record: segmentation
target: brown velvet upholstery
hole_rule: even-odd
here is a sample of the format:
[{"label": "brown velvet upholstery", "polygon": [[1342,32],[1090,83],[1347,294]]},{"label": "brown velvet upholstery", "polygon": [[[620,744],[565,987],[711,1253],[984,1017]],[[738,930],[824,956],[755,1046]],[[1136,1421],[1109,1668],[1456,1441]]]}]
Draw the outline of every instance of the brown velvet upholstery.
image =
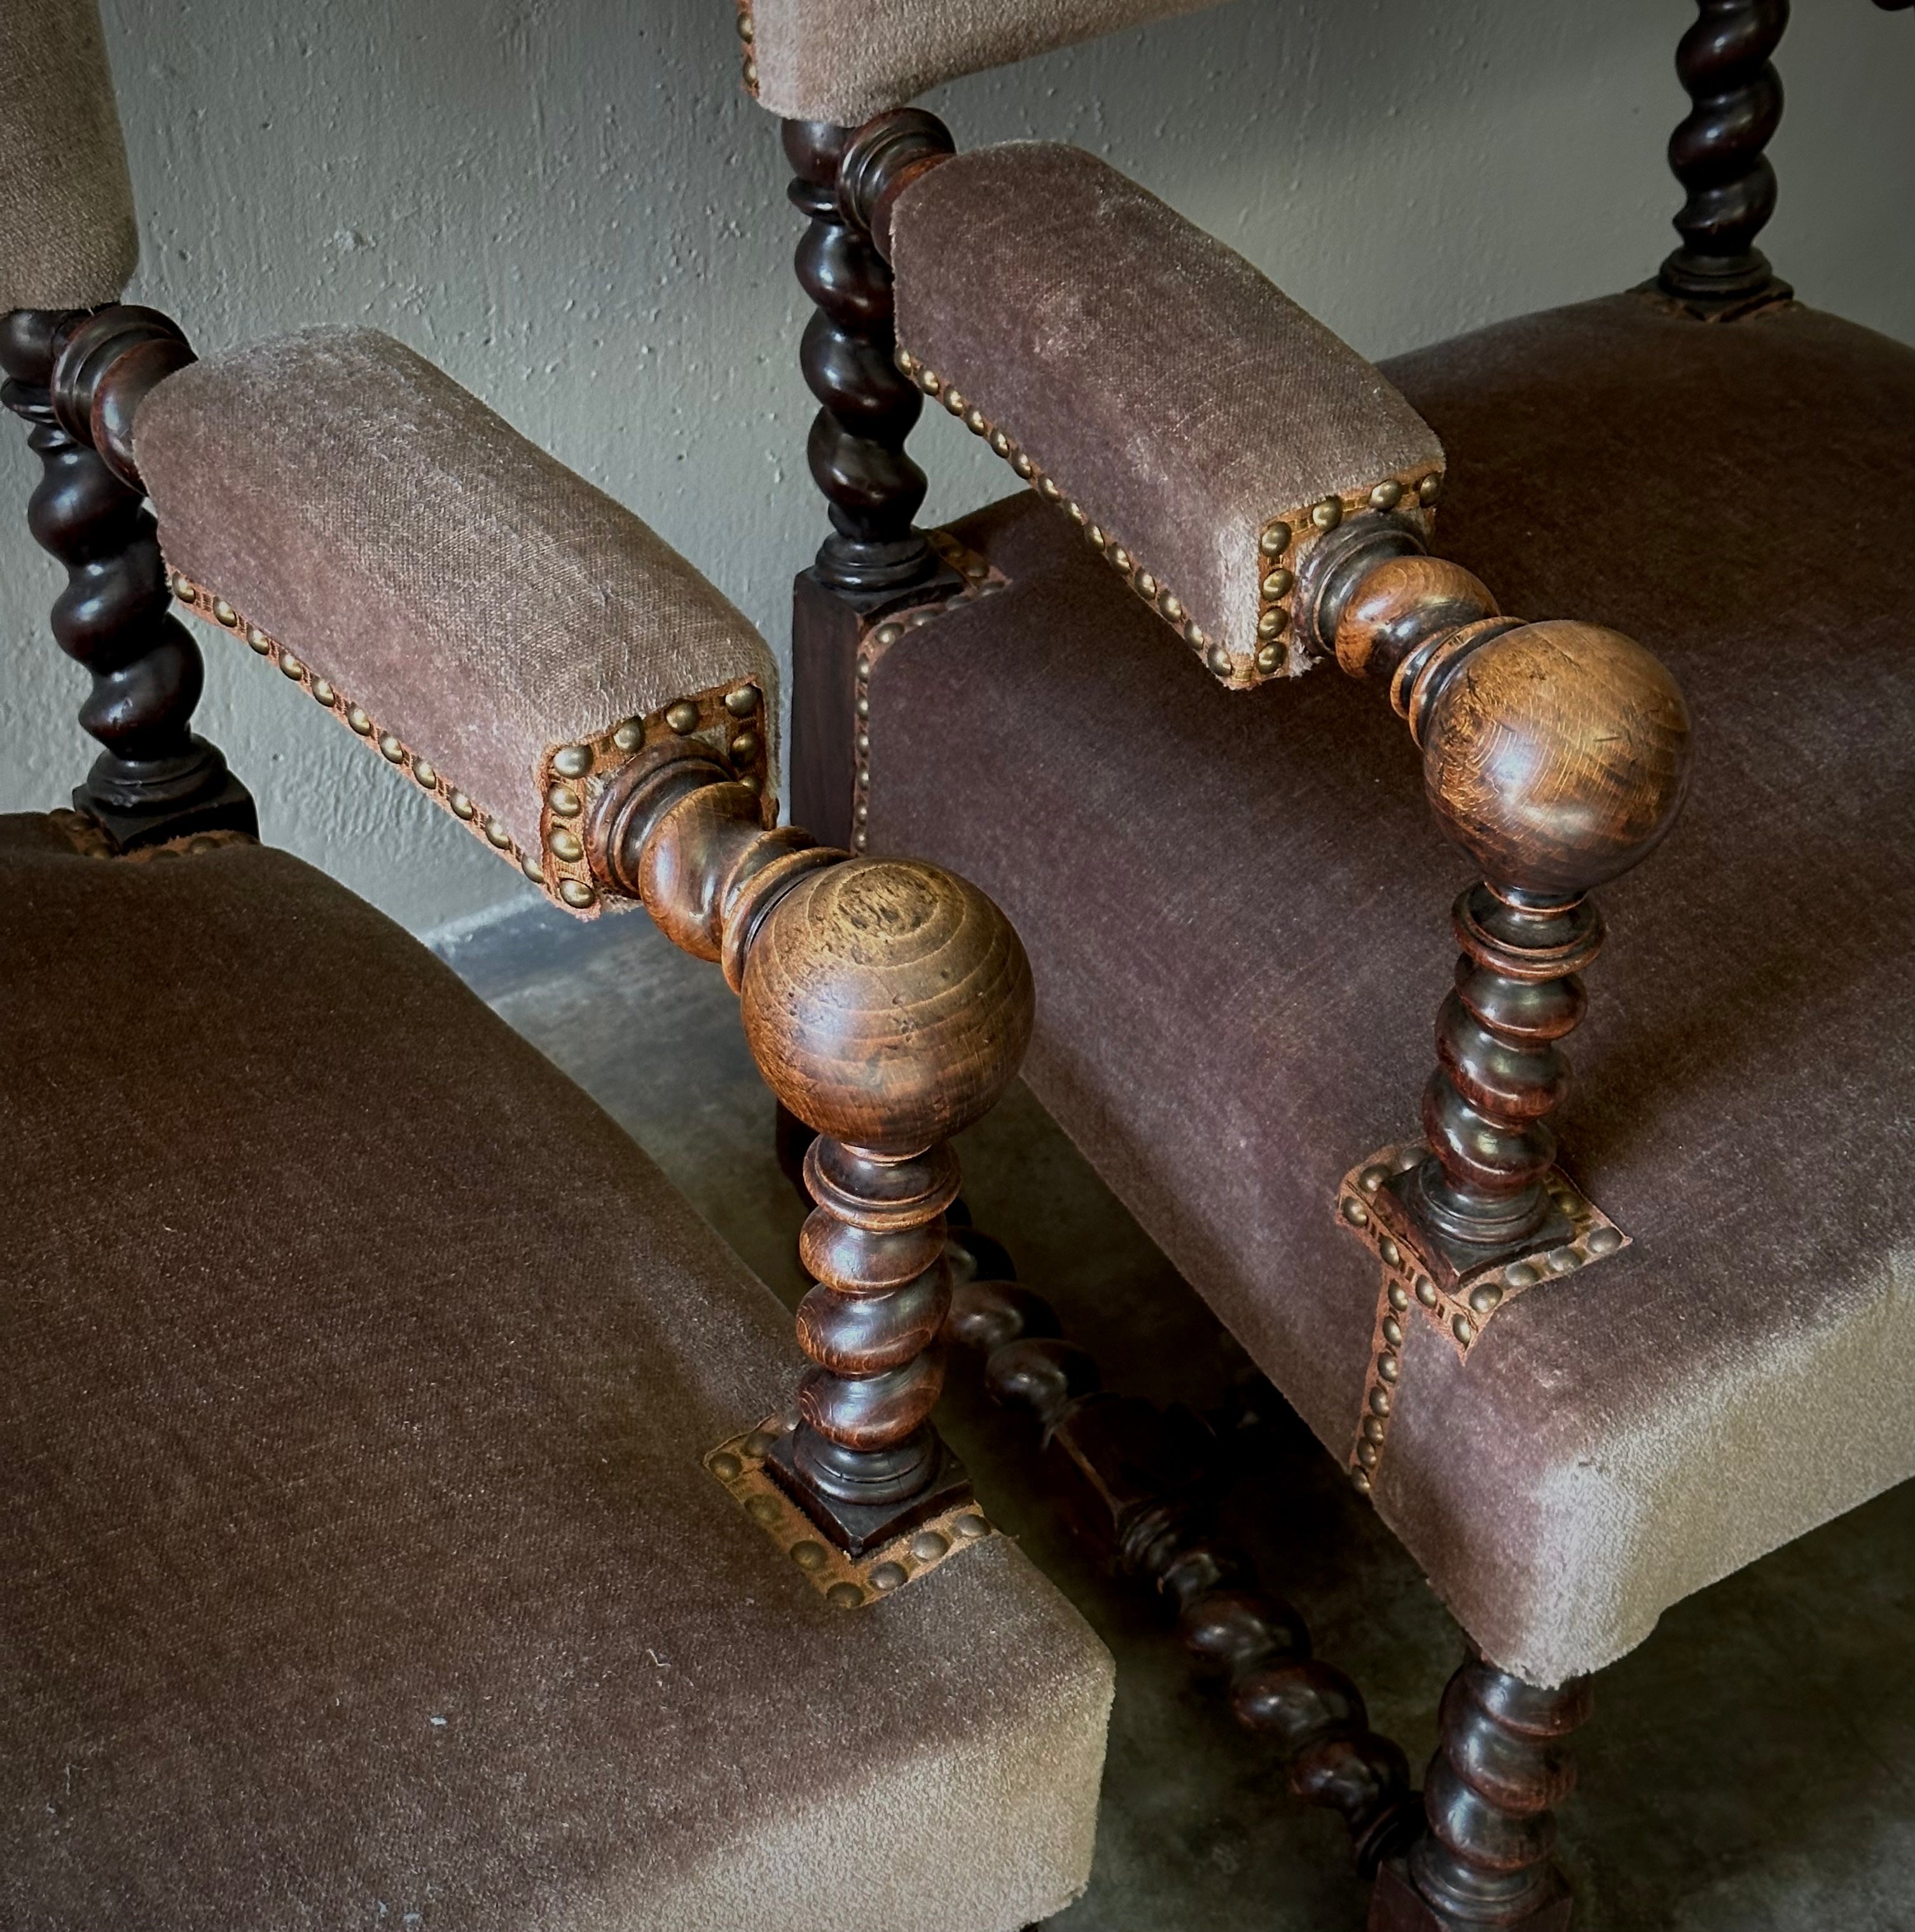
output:
[{"label": "brown velvet upholstery", "polygon": [[[1419,482],[1440,470],[1443,453],[1435,435],[1375,370],[1238,256],[1095,157],[1067,146],[1027,142],[963,153],[925,172],[899,197],[891,221],[899,343],[1013,441],[1142,573],[1181,603],[1185,636],[1232,682],[1255,681],[1261,610],[1288,610],[1260,592],[1266,572],[1298,562],[1313,505],[1333,494],[1361,506],[1379,483]],[[1279,520],[1291,526],[1295,548],[1266,555],[1259,540]],[[1284,634],[1266,676],[1306,668]]]},{"label": "brown velvet upholstery", "polygon": [[1008,1540],[990,1541],[869,1612],[830,1608],[699,1466],[704,1449],[779,1405],[797,1364],[788,1318],[608,1120],[401,931],[293,858],[251,846],[135,863],[78,857],[45,819],[0,819],[0,1151],[6,1263],[0,1324],[0,1924],[12,1932],[270,1932],[414,1924],[457,1932],[1008,1931],[1060,1906],[1086,1876],[1111,1678],[1103,1647]]},{"label": "brown velvet upholstery", "polygon": [[772,689],[770,654],[743,615],[638,518],[530,443],[442,372],[390,338],[369,330],[329,328],[198,362],[160,384],[140,407],[135,454],[157,508],[167,560],[284,644],[504,824],[526,854],[540,850],[542,759],[548,751],[701,692],[747,679]]},{"label": "brown velvet upholstery", "polygon": [[0,9],[0,315],[17,308],[68,309],[112,302],[122,290],[137,264],[138,240],[132,189],[95,0],[8,0]]},{"label": "brown velvet upholstery", "polygon": [[855,124],[886,108],[902,104],[936,83],[1161,17],[1197,10],[1215,0],[736,0],[747,62],[747,80],[762,104],[783,116]]},{"label": "brown velvet upholstery", "polygon": [[[1415,1324],[1376,1503],[1494,1660],[1544,1683],[1602,1665],[1642,1640],[1665,1606],[1910,1473],[1915,1349],[1909,804],[1915,746],[1914,590],[1906,517],[1915,480],[1915,355],[1879,336],[1805,309],[1705,326],[1626,296],[1508,323],[1397,362],[1387,372],[1443,437],[1452,462],[1439,547],[1484,577],[1511,611],[1610,624],[1657,650],[1682,682],[1696,722],[1697,770],[1683,819],[1655,856],[1601,895],[1612,934],[1570,1048],[1577,1082],[1561,1118],[1565,1163],[1637,1245],[1510,1306],[1468,1360]],[[1446,914],[1469,868],[1434,830],[1409,736],[1378,694],[1327,670],[1292,687],[1232,696],[1173,652],[1056,514],[1025,499],[985,513],[966,529],[1016,587],[910,633],[878,662],[871,684],[873,847],[919,850],[964,870],[1012,914],[1033,958],[1040,1006],[1028,1077],[1061,1123],[1341,1460],[1353,1442],[1378,1285],[1376,1265],[1332,1219],[1340,1176],[1379,1144],[1411,1137],[1454,952]]]}]

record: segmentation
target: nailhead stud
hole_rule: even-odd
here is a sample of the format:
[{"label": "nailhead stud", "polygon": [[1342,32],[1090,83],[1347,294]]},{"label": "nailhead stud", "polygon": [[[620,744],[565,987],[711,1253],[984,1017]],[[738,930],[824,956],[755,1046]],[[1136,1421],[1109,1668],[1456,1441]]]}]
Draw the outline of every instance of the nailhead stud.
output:
[{"label": "nailhead stud", "polygon": [[589,908],[596,903],[596,894],[593,888],[584,880],[568,878],[560,880],[559,890],[561,898],[568,906],[581,910]]},{"label": "nailhead stud", "polygon": [[381,736],[378,741],[378,748],[382,755],[390,762],[400,764],[404,762],[406,754],[403,744],[393,734],[387,734]]},{"label": "nailhead stud", "polygon": [[590,747],[581,745],[563,746],[554,755],[552,768],[563,777],[575,779],[584,776],[590,771],[593,759]]},{"label": "nailhead stud", "polygon": [[698,706],[689,700],[681,700],[668,706],[665,715],[667,724],[674,733],[681,736],[688,735],[696,729],[699,721]]},{"label": "nailhead stud", "polygon": [[1288,548],[1292,538],[1292,528],[1286,522],[1277,521],[1266,527],[1259,539],[1259,548],[1266,556],[1280,556]]},{"label": "nailhead stud", "polygon": [[1388,511],[1394,508],[1400,501],[1403,494],[1403,485],[1394,480],[1385,480],[1373,488],[1368,496],[1371,508],[1381,511]]},{"label": "nailhead stud", "polygon": [[726,711],[734,718],[742,719],[755,715],[760,700],[760,694],[757,686],[751,683],[735,688],[727,694],[724,701]]}]

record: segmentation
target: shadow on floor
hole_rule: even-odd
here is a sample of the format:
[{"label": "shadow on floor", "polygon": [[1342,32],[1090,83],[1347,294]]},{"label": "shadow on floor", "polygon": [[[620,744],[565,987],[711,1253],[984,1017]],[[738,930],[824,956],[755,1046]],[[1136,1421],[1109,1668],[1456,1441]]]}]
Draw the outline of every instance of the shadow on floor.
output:
[{"label": "shadow on floor", "polygon": [[[1581,1750],[1581,1790],[1561,1814],[1564,1851],[1579,1891],[1577,1932],[1909,1932],[1915,1923],[1915,1493],[1906,1484],[1675,1608],[1652,1640],[1598,1680],[1597,1715]],[[1065,1932],[1355,1932],[1366,1910],[1338,1822],[1289,1798],[1272,1755],[1236,1730],[1213,1694],[1190,1682],[1158,1604],[1086,1568],[1034,1497],[1022,1430],[982,1400],[972,1364],[958,1364],[940,1420],[971,1466],[986,1506],[1076,1603],[1116,1654],[1118,1682],[1094,1872],[1086,1896],[1050,1924]],[[723,1237],[788,1304],[803,1291],[794,1247],[801,1213],[773,1156],[773,1105],[745,1050],[733,1000],[717,970],[676,952],[639,914],[581,924],[539,907],[447,939],[440,950],[477,992],[619,1120]],[[1244,1372],[1241,1354],[1021,1085],[959,1144],[971,1209],[1100,1360],[1107,1386],[1213,1409]],[[1272,1402],[1263,1419],[1229,1437],[1236,1474],[1225,1525],[1308,1620],[1319,1652],[1358,1681],[1376,1724],[1421,1765],[1433,1747],[1436,1696],[1460,1653],[1460,1634],[1407,1558],[1287,1408]]]}]

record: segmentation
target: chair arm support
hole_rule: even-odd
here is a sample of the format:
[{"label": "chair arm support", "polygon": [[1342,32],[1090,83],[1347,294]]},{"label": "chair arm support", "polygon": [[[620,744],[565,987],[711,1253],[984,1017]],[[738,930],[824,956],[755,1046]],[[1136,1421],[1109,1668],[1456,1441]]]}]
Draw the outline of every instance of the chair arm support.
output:
[{"label": "chair arm support", "polygon": [[647,744],[699,742],[761,790],[770,818],[771,655],[746,619],[641,521],[545,454],[429,363],[375,331],[324,329],[199,362],[176,326],[155,311],[116,306],[74,319],[63,334],[52,376],[53,406],[64,431],[92,447],[122,483],[152,496],[174,595],[196,614],[246,641],[569,910],[590,915],[600,908],[578,830],[587,796]]},{"label": "chair arm support", "polygon": [[1545,1119],[1566,1095],[1570,1069],[1557,1044],[1580,1019],[1585,1002],[1580,974],[1602,944],[1602,922],[1587,895],[1647,857],[1673,825],[1689,782],[1691,722],[1679,686],[1654,655],[1619,632],[1568,620],[1528,622],[1499,614],[1487,587],[1462,567],[1426,554],[1420,531],[1403,518],[1373,513],[1352,519],[1317,547],[1298,590],[1299,629],[1307,646],[1335,658],[1350,675],[1383,685],[1422,751],[1425,793],[1440,826],[1481,868],[1484,883],[1457,902],[1454,919],[1463,955],[1436,1028],[1439,1064],[1423,1096],[1423,1124],[1432,1153],[1412,1203],[1422,1222],[1463,1252],[1520,1244],[1543,1222],[1555,1142]]},{"label": "chair arm support", "polygon": [[892,263],[899,366],[1078,524],[1085,537],[1221,680],[1241,688],[1309,667],[1289,634],[1293,581],[1318,537],[1352,512],[1382,504],[1427,524],[1444,461],[1437,437],[1375,368],[1292,302],[1244,260],[1095,158],[1067,146],[1020,142],[954,155],[948,130],[922,110],[900,110],[870,122],[847,144],[837,176],[839,210]]},{"label": "chair arm support", "polygon": [[806,1184],[817,1205],[803,1228],[800,1255],[817,1283],[800,1305],[798,1339],[813,1364],[800,1387],[800,1428],[776,1453],[778,1466],[827,1530],[853,1553],[893,1534],[953,1481],[952,1465],[929,1422],[944,1376],[940,1333],[951,1298],[943,1212],[957,1192],[957,1162],[948,1140],[986,1112],[1016,1072],[1031,1036],[1035,1002],[1028,961],[1010,923],[990,899],[963,880],[922,862],[860,858],[817,846],[802,830],[764,825],[757,797],[712,758],[665,748],[630,764],[599,794],[585,836],[602,890],[640,898],[660,927],[687,952],[719,962],[740,998],[746,1036],[761,1072],[781,1102],[819,1135],[806,1156]]}]

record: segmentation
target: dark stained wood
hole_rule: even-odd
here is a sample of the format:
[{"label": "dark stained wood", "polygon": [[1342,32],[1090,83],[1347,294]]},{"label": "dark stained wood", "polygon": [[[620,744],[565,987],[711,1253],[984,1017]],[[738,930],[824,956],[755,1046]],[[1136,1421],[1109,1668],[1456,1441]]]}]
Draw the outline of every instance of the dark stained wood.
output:
[{"label": "dark stained wood", "polygon": [[1439,1745],[1427,1772],[1424,1799],[1428,1833],[1380,1875],[1368,1924],[1372,1932],[1566,1932],[1571,1920],[1569,1890],[1552,1857],[1557,1831],[1553,1813],[1574,1789],[1575,1769],[1568,1739],[1591,1714],[1594,1700],[1588,1678],[1577,1678],[1557,1689],[1538,1689],[1472,1655],[1451,1680],[1441,1703]]},{"label": "dark stained wood", "polygon": [[[131,411],[147,387],[191,356],[176,326],[151,311],[114,308],[92,312],[14,311],[0,322],[0,361],[9,376],[0,400],[32,425],[29,442],[44,467],[28,512],[35,539],[66,566],[69,583],[53,606],[51,628],[60,646],[92,673],[93,689],[79,712],[80,724],[104,748],[72,799],[122,851],[215,829],[257,833],[254,805],[216,748],[191,733],[191,718],[203,687],[203,664],[196,643],[173,613],[155,528],[131,464]],[[92,446],[95,430],[107,439],[107,454]]]},{"label": "dark stained wood", "polygon": [[923,110],[905,106],[883,112],[860,128],[845,145],[838,171],[837,197],[841,212],[854,227],[868,236],[879,254],[888,263],[891,255],[891,213],[900,195],[923,174],[953,155],[956,146],[950,130],[937,116]]},{"label": "dark stained wood", "polygon": [[1668,160],[1688,196],[1673,222],[1682,244],[1663,263],[1657,284],[1663,292],[1704,316],[1725,318],[1787,299],[1791,293],[1754,244],[1776,205],[1776,177],[1763,150],[1776,131],[1784,104],[1781,83],[1769,59],[1789,22],[1789,0],[1697,0],[1698,16],[1681,39],[1676,60],[1678,76],[1694,105],[1670,138]]},{"label": "dark stained wood", "polygon": [[797,1338],[812,1364],[799,1388],[800,1424],[773,1456],[775,1472],[840,1546],[857,1555],[962,1495],[964,1477],[929,1421],[944,1376],[941,1334],[950,1292],[944,1216],[959,1184],[950,1138],[987,1112],[1016,1070],[1030,1035],[1035,1004],[1029,966],[1014,931],[994,904],[965,882],[923,863],[849,857],[793,827],[765,826],[759,797],[706,753],[666,748],[625,768],[595,800],[587,834],[595,874],[605,890],[639,898],[676,944],[721,963],[740,999],[746,1037],[760,1070],[784,1109],[815,1136],[803,1156],[804,1186],[815,1206],[801,1235],[801,1258],[817,1283],[800,1306]]},{"label": "dark stained wood", "polygon": [[792,694],[790,748],[790,808],[794,820],[815,829],[820,839],[848,849],[852,836],[852,808],[857,765],[857,658],[866,623],[859,607],[807,570],[794,584],[792,640]]},{"label": "dark stained wood", "polygon": [[955,1340],[986,1352],[985,1384],[998,1403],[1027,1414],[1040,1426],[1046,1482],[1066,1522],[1109,1570],[1151,1586],[1176,1612],[1179,1636],[1199,1673],[1220,1682],[1240,1724],[1271,1742],[1287,1761],[1289,1785],[1298,1796],[1337,1813],[1349,1831],[1358,1866],[1366,1876],[1409,1845],[1421,1826],[1421,1811],[1401,1749],[1370,1729],[1361,1692],[1344,1673],[1312,1655],[1309,1632],[1298,1612],[1280,1596],[1259,1587],[1250,1560],[1214,1533],[1211,1505],[1219,1486],[1214,1439],[1193,1415],[1103,1390],[1094,1359],[1059,1335],[1056,1312],[1043,1298],[1012,1280],[983,1278],[980,1268],[1007,1266],[998,1245],[966,1229],[953,1232],[949,1246],[959,1266],[947,1330]]},{"label": "dark stained wood", "polygon": [[1634,640],[1600,627],[1563,620],[1529,623],[1498,613],[1488,590],[1466,570],[1424,554],[1420,533],[1403,518],[1367,512],[1346,520],[1304,561],[1297,602],[1300,634],[1352,674],[1383,686],[1422,750],[1425,794],[1441,826],[1481,867],[1484,881],[1457,901],[1453,916],[1462,955],[1437,1024],[1438,1066],[1422,1098],[1422,1124],[1433,1154],[1404,1197],[1420,1226],[1454,1257],[1511,1252],[1546,1229],[1551,1204],[1543,1184],[1556,1148],[1547,1118],[1567,1094],[1570,1067],[1558,1044],[1581,1018],[1586,998],[1580,975],[1601,947],[1604,928],[1588,893],[1646,857],[1673,825],[1687,788],[1690,722],[1680,690],[1661,662]]},{"label": "dark stained wood", "polygon": [[807,458],[814,479],[829,502],[833,532],[818,552],[815,568],[821,582],[842,591],[880,592],[929,580],[937,571],[936,556],[911,522],[926,494],[926,478],[904,448],[923,406],[921,393],[896,367],[891,273],[866,235],[851,227],[839,208],[836,191],[839,164],[851,130],[828,123],[789,121],[783,124],[785,148],[796,173],[790,197],[809,220],[794,258],[799,281],[818,306],[803,334],[800,358],[806,382],[822,406],[809,434]]}]

